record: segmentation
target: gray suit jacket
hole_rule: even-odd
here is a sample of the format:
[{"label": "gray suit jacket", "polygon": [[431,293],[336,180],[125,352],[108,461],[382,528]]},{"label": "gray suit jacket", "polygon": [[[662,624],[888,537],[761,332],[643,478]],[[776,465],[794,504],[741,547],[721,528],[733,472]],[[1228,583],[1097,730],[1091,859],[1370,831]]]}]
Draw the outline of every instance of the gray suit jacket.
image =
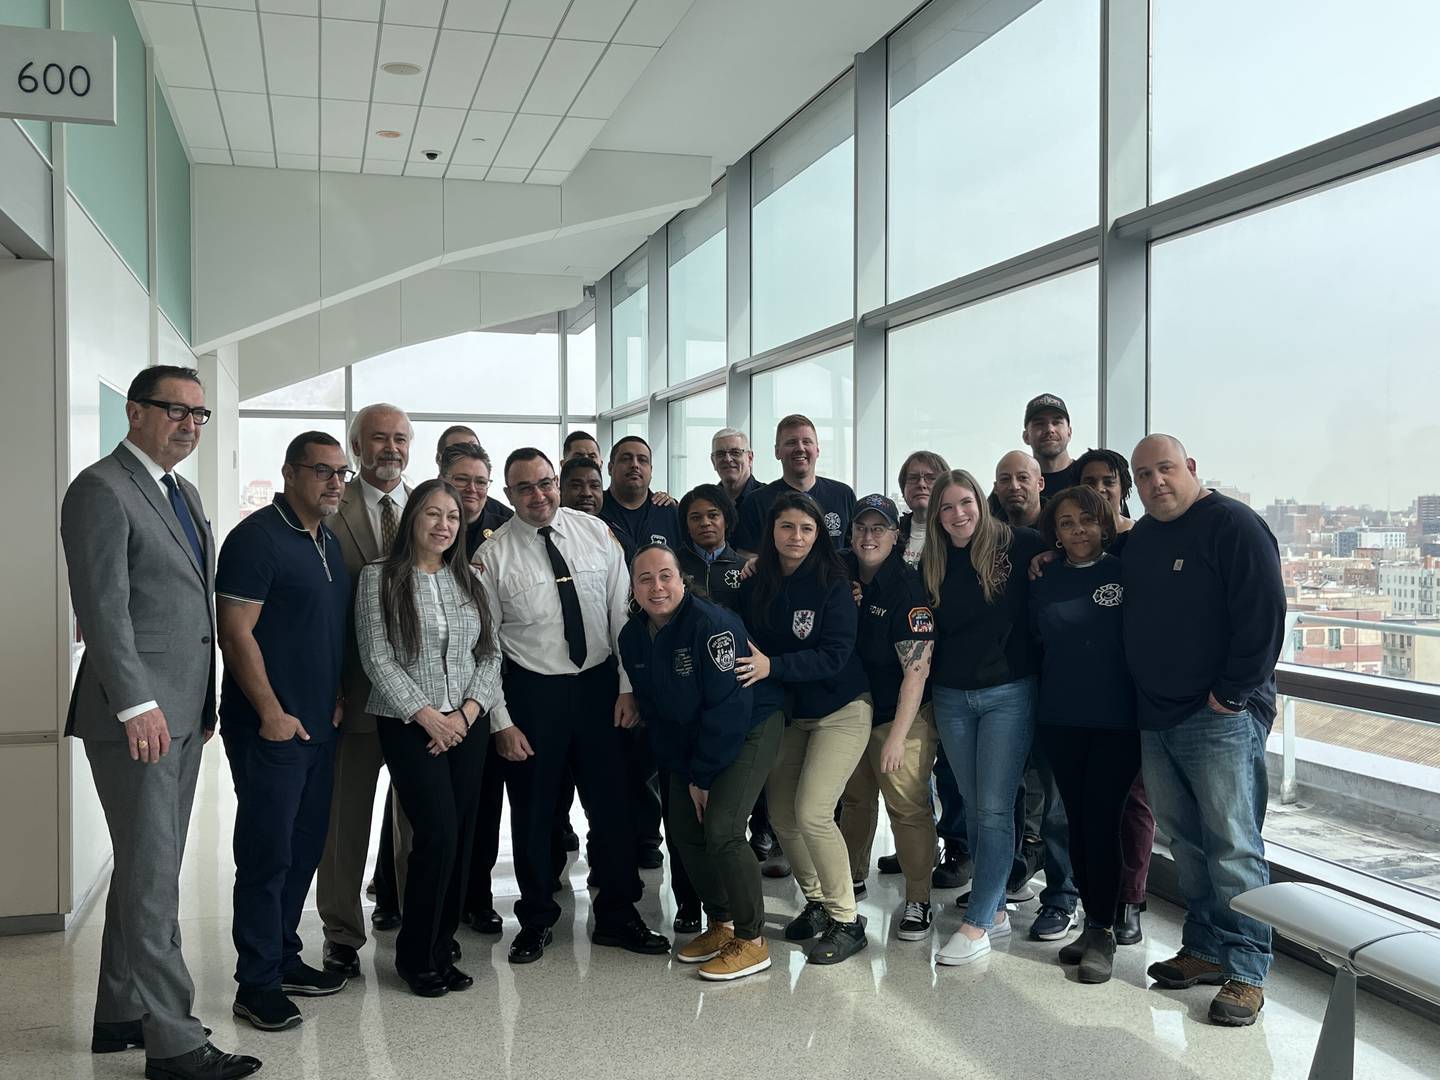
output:
[{"label": "gray suit jacket", "polygon": [[205,548],[205,566],[197,565],[188,541],[166,495],[138,458],[121,444],[108,456],[81,472],[67,490],[61,511],[61,532],[73,605],[87,645],[69,704],[66,733],[86,739],[124,740],[125,732],[116,713],[154,699],[164,713],[172,738],[215,728],[215,618],[212,604],[216,546],[197,490],[186,479],[176,477]]}]

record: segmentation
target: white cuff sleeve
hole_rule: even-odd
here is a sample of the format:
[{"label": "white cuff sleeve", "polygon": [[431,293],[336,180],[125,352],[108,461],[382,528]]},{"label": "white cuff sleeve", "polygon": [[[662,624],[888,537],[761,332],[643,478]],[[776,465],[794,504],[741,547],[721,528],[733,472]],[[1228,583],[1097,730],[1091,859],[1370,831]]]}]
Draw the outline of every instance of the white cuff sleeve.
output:
[{"label": "white cuff sleeve", "polygon": [[122,724],[147,711],[158,708],[158,702],[152,700],[124,710],[117,714],[117,719]]},{"label": "white cuff sleeve", "polygon": [[508,712],[508,708],[503,704],[498,704],[489,712],[489,728],[492,735],[507,728],[514,726]]}]

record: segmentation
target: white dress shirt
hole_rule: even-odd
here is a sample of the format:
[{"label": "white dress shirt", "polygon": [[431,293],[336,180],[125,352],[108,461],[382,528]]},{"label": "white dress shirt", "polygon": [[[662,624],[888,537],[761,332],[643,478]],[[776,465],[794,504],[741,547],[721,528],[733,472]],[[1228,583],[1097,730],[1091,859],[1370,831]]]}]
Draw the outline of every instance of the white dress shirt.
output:
[{"label": "white dress shirt", "polygon": [[390,492],[383,492],[361,478],[360,485],[366,509],[377,545],[381,544],[383,536],[381,498],[388,494],[394,503],[397,523],[406,506],[407,494],[403,478]]},{"label": "white dress shirt", "polygon": [[[517,515],[499,528],[476,552],[475,562],[482,566],[492,624],[497,630],[503,654],[522,667],[538,674],[561,675],[578,673],[569,655],[558,588],[543,537]],[[628,618],[629,580],[622,549],[603,520],[562,506],[551,522],[554,542],[564,558],[574,580],[585,626],[587,651],[584,671],[618,655],[618,637]],[[501,688],[499,702],[491,709],[491,733],[513,726]],[[620,693],[631,693],[629,678],[621,665],[619,672]]]},{"label": "white dress shirt", "polygon": [[[162,480],[167,472],[128,438],[122,441],[122,445],[136,457],[152,477],[165,499],[169,503],[169,491]],[[157,701],[151,700],[117,712],[117,718],[122,724],[143,713],[159,707]]]}]

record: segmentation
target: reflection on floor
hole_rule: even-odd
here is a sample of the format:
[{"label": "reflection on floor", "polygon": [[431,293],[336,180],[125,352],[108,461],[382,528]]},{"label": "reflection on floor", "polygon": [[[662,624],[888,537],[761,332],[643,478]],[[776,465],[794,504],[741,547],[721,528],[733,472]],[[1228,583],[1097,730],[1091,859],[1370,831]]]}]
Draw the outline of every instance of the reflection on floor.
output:
[{"label": "reflection on floor", "polygon": [[[767,882],[773,970],[737,984],[703,985],[691,970],[670,960],[592,948],[585,934],[589,908],[583,857],[573,864],[555,943],[540,963],[515,970],[504,958],[516,928],[505,901],[506,932],[498,942],[461,928],[462,968],[477,978],[473,990],[430,1001],[410,996],[393,972],[393,934],[363,950],[364,976],[335,998],[298,1001],[306,1022],[297,1030],[267,1035],[234,1020],[229,911],[233,871],[228,849],[234,807],[222,754],[213,746],[205,758],[182,888],[182,928],[201,1015],[221,1047],[260,1055],[266,1076],[360,1078],[513,1077],[517,1080],[751,1077],[966,1078],[1091,1077],[1142,1080],[1230,1077],[1255,1080],[1306,1076],[1329,980],[1292,960],[1278,960],[1261,1020],[1249,1030],[1218,1029],[1204,1021],[1212,989],[1170,993],[1147,989],[1144,967],[1175,950],[1180,929],[1176,909],[1157,903],[1146,916],[1146,943],[1119,951],[1116,979],[1102,987],[1082,987],[1052,959],[1058,945],[1027,940],[1034,901],[1015,911],[1017,933],[976,969],[935,968],[931,954],[959,920],[952,905],[941,914],[931,942],[895,941],[899,880],[871,874],[862,912],[869,918],[869,949],[836,968],[807,967],[799,950],[779,938],[779,926],[800,906],[793,881]],[[87,1053],[104,888],[67,933],[0,939],[0,1078],[138,1077],[144,1065],[138,1052],[93,1058]],[[1437,1076],[1440,1030],[1416,1016],[1362,994],[1355,1075],[1390,1080]],[[674,906],[659,871],[646,873],[645,916],[668,933]],[[320,935],[312,902],[302,927],[310,962],[318,962]],[[497,896],[515,892],[506,854],[495,878]]]}]

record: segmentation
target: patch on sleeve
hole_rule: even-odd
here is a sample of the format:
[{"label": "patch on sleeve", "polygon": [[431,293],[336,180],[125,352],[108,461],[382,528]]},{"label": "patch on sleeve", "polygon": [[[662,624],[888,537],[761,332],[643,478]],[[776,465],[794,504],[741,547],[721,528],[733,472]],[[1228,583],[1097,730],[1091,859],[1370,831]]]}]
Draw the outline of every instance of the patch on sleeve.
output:
[{"label": "patch on sleeve", "polygon": [[734,634],[728,630],[709,638],[707,642],[707,649],[714,665],[720,672],[732,672],[735,666],[736,650]]},{"label": "patch on sleeve", "polygon": [[929,607],[921,606],[910,609],[907,620],[911,632],[916,633],[932,634],[934,630],[933,613]]}]

